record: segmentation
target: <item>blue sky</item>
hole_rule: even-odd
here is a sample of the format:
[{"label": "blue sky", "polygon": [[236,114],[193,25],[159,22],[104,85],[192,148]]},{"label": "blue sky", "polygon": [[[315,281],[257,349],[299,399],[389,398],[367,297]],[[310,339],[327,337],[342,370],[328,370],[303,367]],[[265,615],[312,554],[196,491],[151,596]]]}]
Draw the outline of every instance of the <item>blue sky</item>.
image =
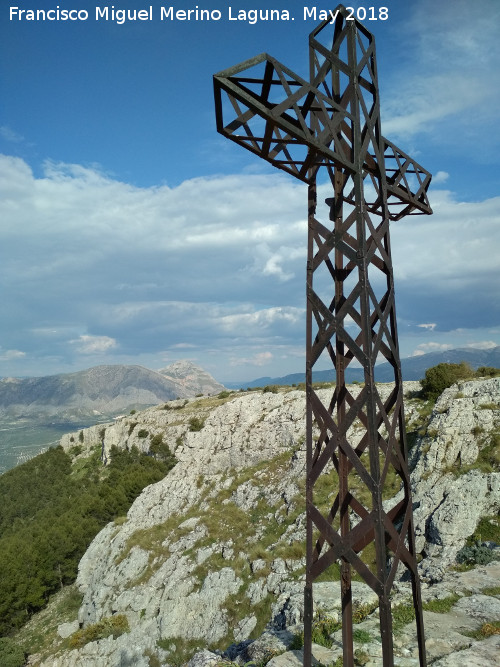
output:
[{"label": "blue sky", "polygon": [[[306,208],[306,187],[215,133],[212,74],[265,50],[305,78],[308,70],[307,37],[317,23],[303,18],[305,4],[291,1],[232,3],[232,16],[242,9],[264,8],[287,9],[295,21],[229,21],[228,3],[198,1],[199,9],[220,9],[221,21],[160,21],[160,3],[153,1],[153,20],[123,23],[95,19],[96,0],[9,1],[0,8],[0,281],[2,293],[0,336],[0,376],[39,375],[78,370],[102,363],[137,363],[157,369],[183,357],[194,360],[223,382],[298,371],[304,367]],[[382,132],[434,174],[430,195],[434,213],[393,224],[392,237],[401,355],[406,356],[453,347],[500,345],[500,152],[499,1],[390,0],[350,3],[355,7],[388,7],[389,19],[364,22],[376,37],[382,108]],[[28,21],[10,17],[11,9],[56,9],[88,10],[88,21]],[[117,0],[110,8],[147,9],[150,4]],[[183,1],[173,5],[176,10],[197,7]]]}]

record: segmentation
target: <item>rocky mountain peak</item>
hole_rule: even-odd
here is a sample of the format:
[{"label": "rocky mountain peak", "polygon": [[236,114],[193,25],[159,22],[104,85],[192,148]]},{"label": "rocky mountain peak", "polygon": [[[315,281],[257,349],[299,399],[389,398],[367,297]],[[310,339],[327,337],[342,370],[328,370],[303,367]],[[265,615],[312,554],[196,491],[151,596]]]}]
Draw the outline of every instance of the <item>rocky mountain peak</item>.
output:
[{"label": "rocky mountain peak", "polygon": [[217,382],[209,373],[199,366],[188,360],[179,360],[158,371],[158,373],[175,383],[180,388],[179,397],[194,396],[198,394],[209,395],[218,393],[224,390],[224,386]]}]

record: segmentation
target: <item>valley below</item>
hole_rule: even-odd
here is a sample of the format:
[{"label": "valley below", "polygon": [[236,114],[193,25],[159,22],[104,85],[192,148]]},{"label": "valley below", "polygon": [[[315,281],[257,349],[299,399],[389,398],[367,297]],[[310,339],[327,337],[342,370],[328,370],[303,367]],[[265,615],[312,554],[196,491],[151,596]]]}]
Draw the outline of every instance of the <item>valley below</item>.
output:
[{"label": "valley below", "polygon": [[81,420],[73,422],[67,421],[47,423],[43,418],[39,420],[16,418],[0,417],[0,474],[5,472],[43,452],[49,447],[57,446],[62,436],[67,432],[89,427],[96,423],[96,419]]}]

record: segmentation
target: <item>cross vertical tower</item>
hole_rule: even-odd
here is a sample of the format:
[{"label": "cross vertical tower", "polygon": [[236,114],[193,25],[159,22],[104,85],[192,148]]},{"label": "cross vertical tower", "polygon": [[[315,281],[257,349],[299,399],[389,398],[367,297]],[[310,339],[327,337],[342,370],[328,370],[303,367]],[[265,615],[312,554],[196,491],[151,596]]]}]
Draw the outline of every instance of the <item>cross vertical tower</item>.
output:
[{"label": "cross vertical tower", "polygon": [[[310,74],[309,83],[265,53],[214,76],[217,126],[220,133],[308,184],[307,324],[306,329],[306,432],[307,454],[306,504],[306,573],[304,627],[304,665],[311,665],[311,633],[313,618],[313,581],[335,562],[340,562],[344,666],[353,665],[353,652],[351,575],[353,569],[378,595],[384,667],[394,665],[390,592],[399,564],[406,566],[412,581],[421,667],[426,664],[422,612],[415,549],[403,406],[403,389],[398,348],[389,222],[410,214],[432,213],[426,196],[431,174],[382,136],[374,37],[361,23],[348,19],[346,10],[339,5],[333,24],[328,20],[320,24],[309,36]],[[336,369],[336,387],[327,400],[312,386],[313,367],[326,356]],[[381,361],[388,361],[394,369],[394,387],[383,400],[374,379],[374,367]],[[364,368],[364,385],[356,391],[345,384],[345,369],[352,363]],[[320,214],[317,204],[317,174],[325,174],[333,192]],[[331,507],[318,507],[315,490],[326,478],[335,494]],[[400,498],[391,502],[395,479],[401,487]],[[359,437],[354,440],[347,432],[355,423]],[[371,546],[375,558],[367,558],[365,550]]]}]

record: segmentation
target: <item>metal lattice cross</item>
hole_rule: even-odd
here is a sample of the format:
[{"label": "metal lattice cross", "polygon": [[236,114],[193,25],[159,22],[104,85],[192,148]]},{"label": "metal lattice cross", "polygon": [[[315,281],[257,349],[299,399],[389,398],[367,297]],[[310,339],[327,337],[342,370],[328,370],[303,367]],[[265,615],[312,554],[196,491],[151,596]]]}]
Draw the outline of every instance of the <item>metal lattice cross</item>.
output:
[{"label": "metal lattice cross", "polygon": [[[346,9],[339,5],[334,23],[326,19],[310,35],[310,81],[306,81],[265,53],[214,75],[217,128],[223,135],[309,185],[307,285],[306,403],[307,478],[306,483],[306,576],[304,622],[304,665],[310,666],[313,617],[313,581],[335,563],[340,562],[342,609],[343,662],[346,667],[353,665],[353,614],[351,578],[353,569],[378,594],[383,667],[394,665],[390,593],[400,563],[406,567],[411,578],[421,667],[426,665],[423,622],[415,548],[403,405],[403,392],[397,336],[389,222],[408,215],[432,213],[427,197],[431,175],[381,134],[374,36],[359,22],[348,19]],[[327,357],[336,370],[336,384],[332,394],[314,387],[312,381],[313,367]],[[394,387],[384,397],[375,382],[375,364],[387,360],[394,368]],[[333,197],[326,199],[327,221],[321,222],[317,209],[317,174],[325,173],[333,189]],[[364,385],[355,389],[345,383],[345,369],[353,362],[364,368]],[[335,497],[325,506],[318,491],[327,484]],[[390,501],[397,486],[402,487],[398,497]]]}]

